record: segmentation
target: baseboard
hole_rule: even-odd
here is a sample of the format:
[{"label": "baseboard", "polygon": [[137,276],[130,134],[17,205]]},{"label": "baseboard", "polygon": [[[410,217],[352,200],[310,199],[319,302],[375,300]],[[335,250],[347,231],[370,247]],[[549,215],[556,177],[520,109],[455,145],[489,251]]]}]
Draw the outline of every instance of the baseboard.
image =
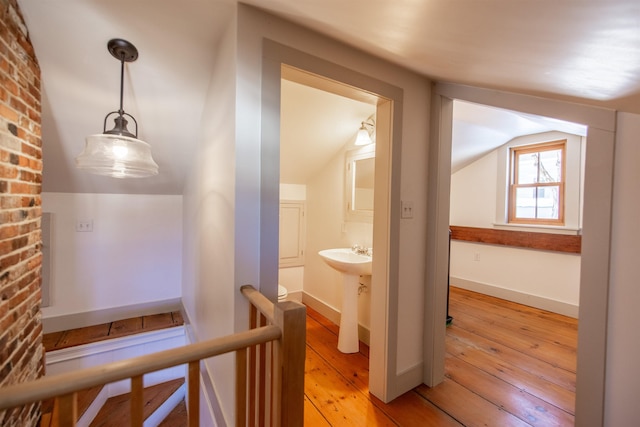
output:
[{"label": "baseboard", "polygon": [[[302,295],[301,302],[316,311],[329,320],[339,326],[341,314],[338,310],[322,301],[307,293],[302,290]],[[367,345],[370,345],[370,330],[362,325],[358,324],[358,339]]]},{"label": "baseboard", "polygon": [[55,316],[43,316],[42,322],[43,326],[43,334],[90,326],[101,324],[134,317],[164,313],[174,311],[180,311],[182,308],[181,298],[143,303],[92,311],[84,312]]},{"label": "baseboard", "polygon": [[302,302],[303,296],[303,291],[289,291],[286,299],[292,301]]},{"label": "baseboard", "polygon": [[552,312],[574,318],[578,318],[579,306],[571,304],[521,292],[492,285],[454,277],[450,277],[450,285],[484,294],[522,304]]}]

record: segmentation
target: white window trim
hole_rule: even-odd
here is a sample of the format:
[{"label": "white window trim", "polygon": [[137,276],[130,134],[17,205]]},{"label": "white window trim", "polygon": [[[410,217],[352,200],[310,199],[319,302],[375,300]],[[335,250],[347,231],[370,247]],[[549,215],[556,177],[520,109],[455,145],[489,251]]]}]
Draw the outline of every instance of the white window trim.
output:
[{"label": "white window trim", "polygon": [[[528,135],[516,138],[500,147],[497,152],[499,165],[497,177],[496,210],[494,227],[499,228],[522,231],[543,232],[562,234],[580,234],[582,225],[582,205],[584,157],[584,148],[586,137],[558,132],[546,132],[548,133]],[[510,165],[510,148],[515,147],[556,141],[566,139],[565,202],[565,222],[564,226],[528,224],[513,224],[508,222],[508,208]]]}]

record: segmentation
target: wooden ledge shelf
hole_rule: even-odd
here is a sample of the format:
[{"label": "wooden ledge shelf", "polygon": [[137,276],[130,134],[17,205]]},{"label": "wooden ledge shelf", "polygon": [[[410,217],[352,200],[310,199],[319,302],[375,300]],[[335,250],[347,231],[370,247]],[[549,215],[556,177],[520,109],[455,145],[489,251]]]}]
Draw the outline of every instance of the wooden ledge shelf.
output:
[{"label": "wooden ledge shelf", "polygon": [[486,228],[455,226],[450,226],[452,240],[464,241],[531,249],[559,252],[577,254],[581,254],[581,236],[577,235],[570,235],[506,230],[502,230]]}]

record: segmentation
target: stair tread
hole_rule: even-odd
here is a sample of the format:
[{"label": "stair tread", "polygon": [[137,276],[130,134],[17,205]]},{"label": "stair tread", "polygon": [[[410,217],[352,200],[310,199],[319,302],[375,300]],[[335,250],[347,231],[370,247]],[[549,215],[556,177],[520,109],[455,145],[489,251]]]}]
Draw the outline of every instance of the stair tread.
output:
[{"label": "stair tread", "polygon": [[186,427],[188,419],[187,416],[187,409],[185,400],[183,399],[171,412],[159,425],[159,427]]},{"label": "stair tread", "polygon": [[[99,385],[77,392],[77,413],[79,418],[83,415],[104,387],[103,385]],[[48,399],[42,402],[41,410],[42,414],[41,426],[56,426],[57,422],[53,418],[55,399]]]},{"label": "stair tread", "polygon": [[115,338],[179,326],[184,325],[184,319],[179,311],[142,316],[96,325],[62,331],[43,334],[43,343],[46,351],[53,351],[80,345],[102,341]]},{"label": "stair tread", "polygon": [[[90,425],[92,427],[100,427],[130,425],[130,397],[131,393],[125,393],[108,399]],[[143,402],[144,400],[143,415],[145,420],[185,382],[183,377],[145,388],[143,392]]]}]

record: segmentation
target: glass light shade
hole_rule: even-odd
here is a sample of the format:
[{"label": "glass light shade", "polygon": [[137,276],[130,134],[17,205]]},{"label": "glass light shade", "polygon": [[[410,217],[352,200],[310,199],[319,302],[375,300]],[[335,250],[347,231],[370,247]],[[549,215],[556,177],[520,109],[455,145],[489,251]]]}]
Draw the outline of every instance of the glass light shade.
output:
[{"label": "glass light shade", "polygon": [[371,144],[372,140],[368,132],[364,126],[364,124],[358,131],[355,143],[358,146]]},{"label": "glass light shade", "polygon": [[152,158],[150,145],[138,139],[120,135],[104,134],[98,134],[87,136],[84,150],[76,159],[76,164],[78,168],[95,174],[109,176],[117,178],[137,178],[153,176],[158,174],[158,166]]}]

